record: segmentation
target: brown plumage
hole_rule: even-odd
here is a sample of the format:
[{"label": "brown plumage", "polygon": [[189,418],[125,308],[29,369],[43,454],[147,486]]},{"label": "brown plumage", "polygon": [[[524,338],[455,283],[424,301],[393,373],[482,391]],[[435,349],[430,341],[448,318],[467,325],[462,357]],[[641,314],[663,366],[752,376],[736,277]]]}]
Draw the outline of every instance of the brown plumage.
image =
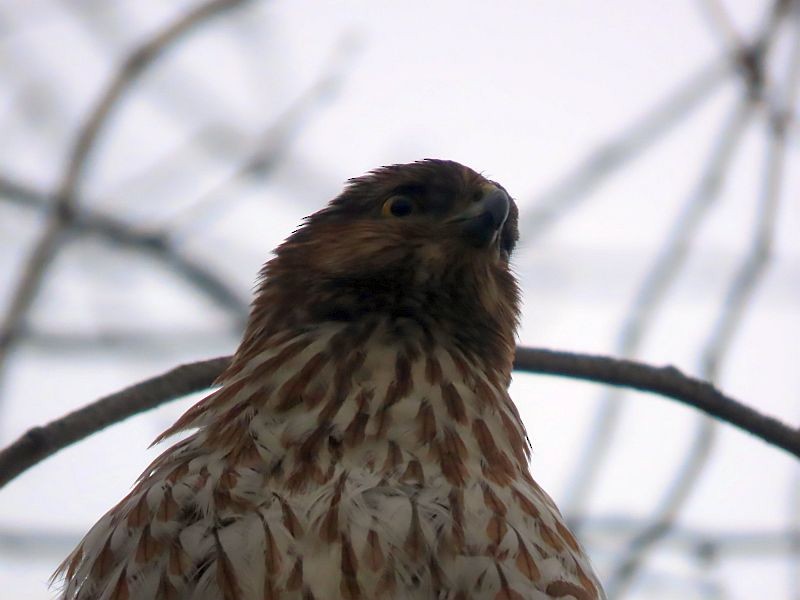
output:
[{"label": "brown plumage", "polygon": [[343,193],[291,235],[265,266],[245,335],[230,367],[219,379],[220,388],[193,407],[158,439],[193,431],[157,458],[122,501],[102,517],[58,570],[63,598],[240,600],[273,599],[500,599],[604,598],[588,561],[551,501],[528,472],[529,449],[524,428],[508,395],[518,312],[518,290],[508,262],[517,239],[517,209],[503,188],[460,164],[430,160],[382,168],[350,181]]}]

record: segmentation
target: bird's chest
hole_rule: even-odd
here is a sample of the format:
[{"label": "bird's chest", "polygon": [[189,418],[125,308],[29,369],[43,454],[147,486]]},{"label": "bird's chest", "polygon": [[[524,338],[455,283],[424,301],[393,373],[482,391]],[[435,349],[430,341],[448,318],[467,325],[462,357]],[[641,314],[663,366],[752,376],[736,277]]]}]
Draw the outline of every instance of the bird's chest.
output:
[{"label": "bird's chest", "polygon": [[288,553],[302,555],[305,586],[311,591],[330,589],[331,581],[338,581],[342,597],[440,598],[492,598],[506,586],[512,589],[533,589],[534,579],[541,579],[543,570],[561,570],[572,551],[560,533],[547,498],[538,496],[535,490],[522,487],[495,488],[491,483],[481,479],[468,480],[461,488],[450,485],[445,479],[422,486],[408,484],[396,479],[382,479],[371,473],[349,473],[347,483],[293,499],[305,522],[304,535]]},{"label": "bird's chest", "polygon": [[259,510],[235,521],[248,541],[243,556],[267,556],[269,566],[265,586],[301,597],[329,598],[333,587],[341,598],[515,598],[514,591],[532,599],[565,572],[579,585],[583,574],[579,549],[562,524],[557,510],[529,476],[524,430],[506,392],[507,381],[491,371],[482,370],[457,351],[421,344],[384,343],[376,333],[372,342],[333,353],[327,340],[308,345],[284,364],[266,384],[252,384],[257,393],[250,392],[239,428],[232,430],[237,445],[226,460],[236,473],[229,496]]}]

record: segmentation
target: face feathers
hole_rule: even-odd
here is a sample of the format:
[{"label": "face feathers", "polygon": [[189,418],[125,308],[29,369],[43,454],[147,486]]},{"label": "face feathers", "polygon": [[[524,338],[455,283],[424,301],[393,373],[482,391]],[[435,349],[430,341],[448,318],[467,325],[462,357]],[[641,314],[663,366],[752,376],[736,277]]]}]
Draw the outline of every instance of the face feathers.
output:
[{"label": "face feathers", "polygon": [[[465,353],[482,355],[487,360],[505,362],[510,370],[518,312],[518,287],[507,262],[518,237],[516,206],[499,185],[489,181],[471,169],[450,161],[426,160],[415,163],[380,168],[362,177],[350,180],[344,192],[323,209],[307,218],[303,226],[285,241],[265,267],[246,337],[247,341],[293,323],[298,325],[332,321],[347,322],[374,318],[413,322],[427,330],[435,327],[447,329]],[[508,199],[508,215],[503,223],[484,225],[492,239],[485,247],[473,248],[464,235],[465,214],[473,213],[488,192],[499,189]],[[411,208],[409,213],[398,217],[384,211],[385,204],[399,198]],[[472,218],[479,228],[482,224],[479,211]]]}]

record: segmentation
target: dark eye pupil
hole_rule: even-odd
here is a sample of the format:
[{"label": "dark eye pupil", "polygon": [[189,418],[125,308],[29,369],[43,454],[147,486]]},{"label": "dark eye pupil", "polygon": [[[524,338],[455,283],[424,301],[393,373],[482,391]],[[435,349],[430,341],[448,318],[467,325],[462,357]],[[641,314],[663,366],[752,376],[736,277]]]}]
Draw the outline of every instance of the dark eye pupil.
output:
[{"label": "dark eye pupil", "polygon": [[390,211],[393,216],[400,217],[406,216],[410,214],[413,210],[413,206],[410,200],[406,198],[402,197],[398,197],[391,202]]}]

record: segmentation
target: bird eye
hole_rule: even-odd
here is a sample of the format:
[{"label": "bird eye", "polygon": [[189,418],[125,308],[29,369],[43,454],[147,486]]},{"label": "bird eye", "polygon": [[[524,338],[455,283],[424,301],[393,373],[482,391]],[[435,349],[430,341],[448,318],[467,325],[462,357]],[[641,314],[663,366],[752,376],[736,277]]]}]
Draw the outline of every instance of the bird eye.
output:
[{"label": "bird eye", "polygon": [[414,209],[413,203],[407,196],[393,196],[384,203],[382,210],[382,214],[385,216],[404,217],[412,213]]}]

